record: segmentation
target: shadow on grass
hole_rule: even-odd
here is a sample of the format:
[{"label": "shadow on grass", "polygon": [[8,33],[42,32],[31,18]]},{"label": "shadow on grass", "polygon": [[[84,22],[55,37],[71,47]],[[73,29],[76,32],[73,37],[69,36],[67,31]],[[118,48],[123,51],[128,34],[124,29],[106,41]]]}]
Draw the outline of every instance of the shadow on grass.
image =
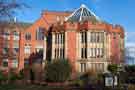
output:
[{"label": "shadow on grass", "polygon": [[49,86],[35,85],[21,85],[9,84],[11,85],[7,84],[9,85],[0,85],[0,90],[91,90],[89,88],[85,88],[75,87],[61,86]]}]

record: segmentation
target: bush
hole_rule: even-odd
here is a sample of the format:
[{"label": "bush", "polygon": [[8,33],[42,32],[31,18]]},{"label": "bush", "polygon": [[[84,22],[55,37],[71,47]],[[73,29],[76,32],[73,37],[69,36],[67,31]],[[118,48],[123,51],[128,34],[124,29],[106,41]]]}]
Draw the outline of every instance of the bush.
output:
[{"label": "bush", "polygon": [[9,79],[11,82],[17,80],[18,79],[18,75],[16,73],[12,72],[10,72],[9,75]]},{"label": "bush", "polygon": [[19,74],[17,75],[17,79],[20,80],[22,80],[24,77],[24,70],[20,70]]},{"label": "bush", "polygon": [[134,72],[135,74],[135,65],[128,65],[130,66],[125,66],[125,71],[126,71],[133,74]]},{"label": "bush", "polygon": [[82,80],[78,79],[75,79],[77,80],[70,81],[69,85],[72,86],[74,86],[79,87],[80,85],[80,87],[83,86],[84,86],[84,84]]},{"label": "bush", "polygon": [[125,82],[128,83],[135,84],[135,65],[131,65],[129,66],[125,66],[125,73],[124,71],[122,76],[124,76]]},{"label": "bush", "polygon": [[1,70],[0,73],[0,83],[7,80],[7,76],[5,76],[2,72]]},{"label": "bush", "polygon": [[45,69],[45,79],[50,82],[63,82],[69,79],[72,72],[72,69],[70,63],[69,64],[68,60],[64,60],[66,59],[62,60],[55,60],[54,62],[50,63],[48,63]]},{"label": "bush", "polygon": [[108,69],[107,67],[108,71],[109,71],[114,74],[116,74],[118,70],[118,65],[116,64],[112,64],[108,65]]},{"label": "bush", "polygon": [[98,74],[95,72],[90,70],[88,71],[82,75],[80,77],[81,80],[83,81],[84,85],[92,85],[93,83],[93,85],[96,84],[97,84],[98,80]]},{"label": "bush", "polygon": [[128,90],[135,90],[135,85],[133,85],[129,84],[128,86]]},{"label": "bush", "polygon": [[[103,86],[103,76],[100,72],[100,74],[90,70],[80,75],[74,80],[70,81],[69,85],[71,86],[82,87],[88,87],[92,89],[93,90],[92,88],[95,88],[93,87],[97,88]],[[94,87],[97,86],[99,87]],[[97,90],[99,90],[98,88]]]}]

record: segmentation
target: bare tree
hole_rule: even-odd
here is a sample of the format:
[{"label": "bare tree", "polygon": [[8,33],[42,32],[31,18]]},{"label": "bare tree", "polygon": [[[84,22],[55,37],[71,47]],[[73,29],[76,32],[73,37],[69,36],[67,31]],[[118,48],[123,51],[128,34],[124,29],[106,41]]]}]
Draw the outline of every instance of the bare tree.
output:
[{"label": "bare tree", "polygon": [[25,7],[29,7],[25,4],[20,2],[20,0],[0,0],[0,21],[3,21],[7,20],[5,21],[13,19],[14,16],[18,8],[19,10]]},{"label": "bare tree", "polygon": [[[4,41],[6,43],[10,42],[8,40],[4,40],[3,36],[4,30],[6,33],[6,30],[10,29],[11,31],[13,27],[14,28],[17,24],[19,27],[18,23],[16,23],[12,22],[12,21],[15,16],[17,12],[17,11],[21,10],[22,12],[23,9],[28,7],[26,4],[21,2],[21,0],[0,0],[0,48],[4,48],[5,46]],[[1,50],[0,52],[0,59],[6,58],[5,57],[5,56]],[[5,54],[10,55],[7,57],[12,57],[13,56],[11,51],[7,51],[9,52]]]}]

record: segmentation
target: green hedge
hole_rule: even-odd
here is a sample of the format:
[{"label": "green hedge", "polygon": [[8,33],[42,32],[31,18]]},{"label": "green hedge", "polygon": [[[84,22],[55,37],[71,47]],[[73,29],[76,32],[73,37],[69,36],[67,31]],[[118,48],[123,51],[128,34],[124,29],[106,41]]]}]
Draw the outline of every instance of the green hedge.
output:
[{"label": "green hedge", "polygon": [[49,82],[63,82],[69,79],[72,71],[72,68],[68,60],[63,59],[61,60],[54,60],[54,62],[50,63],[48,63],[45,69],[45,79]]}]

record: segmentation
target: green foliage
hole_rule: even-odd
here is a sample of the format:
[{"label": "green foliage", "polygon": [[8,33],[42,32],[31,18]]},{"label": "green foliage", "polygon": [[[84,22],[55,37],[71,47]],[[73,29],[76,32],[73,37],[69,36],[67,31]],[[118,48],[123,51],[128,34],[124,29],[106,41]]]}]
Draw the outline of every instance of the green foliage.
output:
[{"label": "green foliage", "polygon": [[10,72],[9,75],[9,80],[14,81],[18,79],[18,75],[16,73],[12,72]]},{"label": "green foliage", "polygon": [[75,86],[79,87],[80,86],[84,86],[84,84],[83,80],[77,79],[72,81],[68,84],[71,86]]},{"label": "green foliage", "polygon": [[63,59],[61,60],[54,60],[54,62],[50,63],[48,63],[45,69],[45,79],[50,82],[63,82],[69,79],[71,74],[72,70],[70,63],[69,64],[68,60]]},{"label": "green foliage", "polygon": [[24,70],[20,70],[19,74],[17,75],[17,79],[20,80],[24,78]]},{"label": "green foliage", "polygon": [[100,72],[100,74],[94,71],[89,70],[89,71],[86,72],[81,74],[82,75],[80,75],[74,80],[69,83],[70,86],[85,87],[88,86],[92,86],[99,85],[97,86],[103,85],[104,82],[103,77],[103,76]]},{"label": "green foliage", "polygon": [[97,73],[93,71],[90,70],[86,72],[80,76],[80,79],[83,81],[84,85],[88,85],[97,84],[98,80],[98,73]]},{"label": "green foliage", "polygon": [[5,76],[0,70],[0,81],[6,81],[7,80],[7,76]]},{"label": "green foliage", "polygon": [[33,70],[31,68],[30,70],[30,80],[33,80],[31,81],[35,80],[35,75]]},{"label": "green foliage", "polygon": [[126,72],[135,73],[135,65],[128,65],[130,66],[125,66],[125,70]]},{"label": "green foliage", "polygon": [[108,65],[108,69],[107,67],[108,71],[109,71],[114,74],[116,74],[118,70],[118,65],[116,64],[112,64]]},{"label": "green foliage", "polygon": [[135,84],[135,65],[128,65],[130,66],[125,66],[125,72],[123,72],[122,76],[124,76],[124,78],[126,82],[126,83],[130,83]]}]

